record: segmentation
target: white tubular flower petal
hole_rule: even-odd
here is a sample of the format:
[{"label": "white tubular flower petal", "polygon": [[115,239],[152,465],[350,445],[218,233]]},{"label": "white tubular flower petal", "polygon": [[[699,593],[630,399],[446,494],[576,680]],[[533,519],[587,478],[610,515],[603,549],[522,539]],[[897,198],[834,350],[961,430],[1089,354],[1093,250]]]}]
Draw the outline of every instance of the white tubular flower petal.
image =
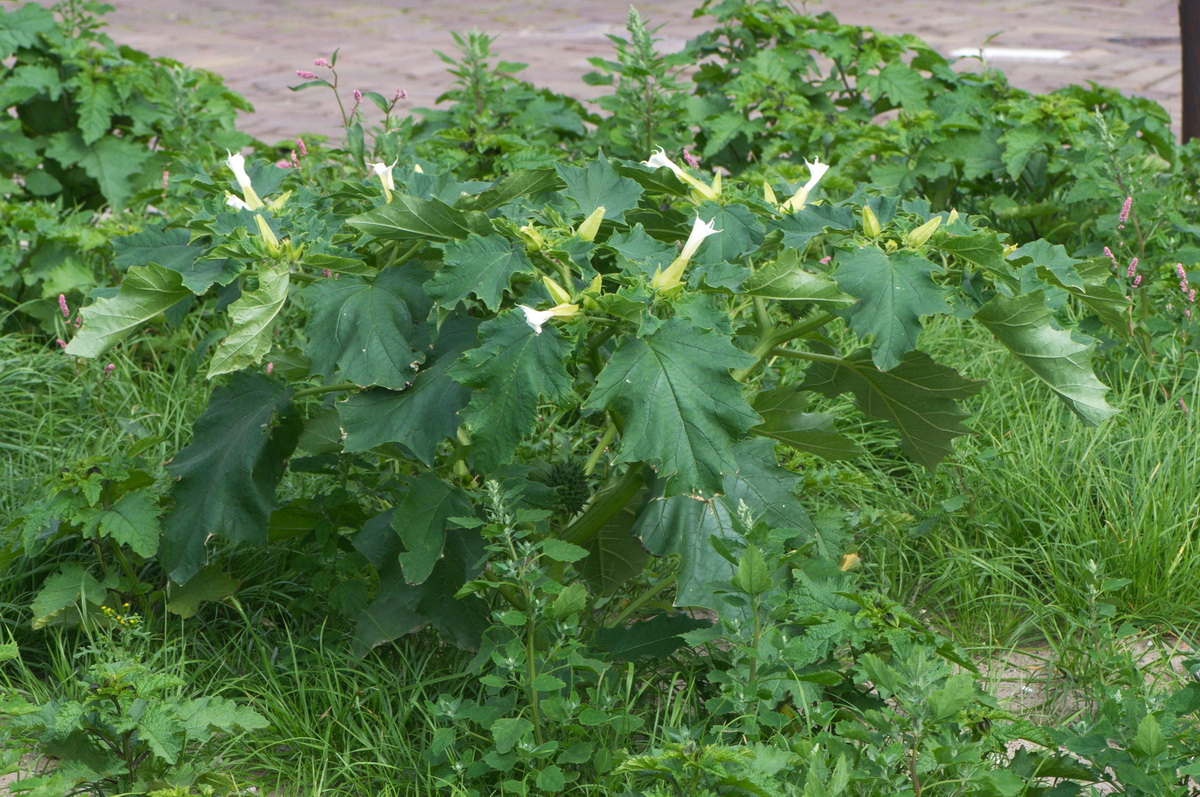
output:
[{"label": "white tubular flower petal", "polygon": [[385,196],[386,201],[390,203],[395,186],[392,171],[398,161],[394,161],[392,165],[388,165],[383,162],[367,164],[375,175],[379,177]]},{"label": "white tubular flower petal", "polygon": [[651,281],[651,287],[660,292],[673,289],[682,283],[682,276],[686,267],[699,248],[704,239],[719,232],[712,222],[705,222],[697,216],[694,221],[693,227],[685,244],[680,254],[666,269],[655,274]]},{"label": "white tubular flower petal", "polygon": [[231,153],[227,150],[228,157],[225,163],[233,173],[236,181],[244,197],[244,204],[248,210],[256,210],[262,207],[263,203],[256,193],[245,168],[245,158],[239,153]]},{"label": "white tubular flower petal", "polygon": [[811,163],[805,160],[810,172],[810,177],[803,187],[796,192],[780,209],[786,212],[794,212],[800,210],[805,204],[810,193],[831,167],[827,164],[822,164],[818,157]]},{"label": "white tubular flower petal", "polygon": [[524,305],[516,305],[524,314],[526,323],[537,335],[541,334],[543,325],[556,314],[552,310],[544,311],[540,311]]},{"label": "white tubular flower petal", "polygon": [[715,201],[720,197],[720,189],[719,174],[713,186],[708,185],[694,177],[668,158],[664,149],[660,148],[647,160],[640,163],[645,166],[654,169],[666,167],[681,181],[689,185],[704,199]]},{"label": "white tubular flower petal", "polygon": [[234,209],[238,211],[243,210],[249,210],[249,207],[243,199],[231,193],[227,192],[226,195],[226,204]]}]

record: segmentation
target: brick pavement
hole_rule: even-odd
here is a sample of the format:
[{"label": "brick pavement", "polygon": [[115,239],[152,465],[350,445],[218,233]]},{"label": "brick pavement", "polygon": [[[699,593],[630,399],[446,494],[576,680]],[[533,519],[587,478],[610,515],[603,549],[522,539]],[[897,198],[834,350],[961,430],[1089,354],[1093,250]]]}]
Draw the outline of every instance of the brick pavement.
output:
[{"label": "brick pavement", "polygon": [[[433,50],[454,51],[450,32],[477,28],[500,36],[494,48],[500,57],[531,64],[523,75],[537,84],[587,99],[598,92],[578,79],[590,69],[587,58],[613,54],[605,33],[621,34],[628,7],[626,0],[439,0],[112,0],[118,9],[109,18],[109,33],[119,42],[218,72],[256,106],[257,112],[243,120],[244,129],[270,142],[305,132],[337,133],[333,100],[316,91],[290,92],[298,69],[312,69],[312,60],[340,47],[339,72],[343,88],[373,89],[389,95],[399,88],[407,89],[412,107],[430,105],[451,80]],[[1071,53],[1060,61],[993,60],[1018,86],[1041,91],[1092,80],[1163,102],[1178,124],[1181,103],[1179,35],[1176,0],[871,0],[797,3],[813,13],[831,9],[843,22],[871,25],[885,33],[916,33],[944,54],[958,48],[979,48],[995,33],[990,46],[1012,48],[1058,48]],[[708,26],[708,20],[690,18],[698,0],[644,0],[635,5],[653,24],[664,23],[662,49],[672,51]]]}]

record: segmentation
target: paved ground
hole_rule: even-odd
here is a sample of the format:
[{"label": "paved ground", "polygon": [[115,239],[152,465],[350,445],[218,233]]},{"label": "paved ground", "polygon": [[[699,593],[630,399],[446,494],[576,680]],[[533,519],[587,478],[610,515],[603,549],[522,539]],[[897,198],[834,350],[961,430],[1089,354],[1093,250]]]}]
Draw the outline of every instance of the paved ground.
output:
[{"label": "paved ground", "polygon": [[[255,105],[258,112],[244,120],[243,128],[270,142],[306,131],[336,132],[333,100],[313,90],[292,94],[297,69],[313,69],[312,61],[338,48],[341,86],[376,90],[388,95],[403,87],[413,106],[429,105],[451,82],[434,50],[453,51],[451,32],[477,28],[500,36],[494,48],[502,58],[531,64],[524,75],[537,84],[587,99],[597,92],[579,81],[589,57],[612,55],[607,33],[622,33],[628,0],[218,0],[111,0],[118,10],[109,17],[111,34],[117,41],[220,73]],[[810,11],[832,10],[843,22],[871,25],[886,33],[916,33],[945,54],[957,48],[979,48],[994,34],[989,46],[1009,48],[1053,48],[1071,53],[1060,61],[993,59],[1020,86],[1040,91],[1092,80],[1163,102],[1180,126],[1180,51],[1176,0],[840,0],[802,3]],[[654,24],[664,23],[662,48],[668,52],[708,26],[690,15],[699,0],[642,0],[634,5]]]}]

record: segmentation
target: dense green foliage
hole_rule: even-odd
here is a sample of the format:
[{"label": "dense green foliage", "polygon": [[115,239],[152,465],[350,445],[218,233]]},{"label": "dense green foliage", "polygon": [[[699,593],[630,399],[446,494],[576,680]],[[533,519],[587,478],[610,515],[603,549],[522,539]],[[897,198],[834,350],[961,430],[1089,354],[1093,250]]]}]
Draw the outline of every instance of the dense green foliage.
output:
[{"label": "dense green foliage", "polygon": [[[799,14],[780,2],[704,4],[714,29],[667,57],[637,12],[587,82],[612,87],[600,113],[519,80],[485,33],[459,35],[444,106],[401,117],[402,94],[340,93],[336,52],[295,88],[331,90],[343,115],[345,142],[242,156],[229,119],[244,103],[213,77],[116,46],[99,32],[98,5],[28,6],[0,17],[13,147],[5,164],[11,305],[40,324],[10,323],[59,351],[36,353],[19,337],[6,337],[0,377],[25,397],[0,409],[19,435],[8,446],[0,592],[0,735],[59,758],[56,770],[19,786],[33,794],[238,794],[243,772],[266,767],[299,794],[1073,795],[1107,782],[1132,795],[1170,794],[1197,771],[1195,661],[1177,659],[1156,685],[1126,646],[1136,618],[1190,633],[1179,607],[1194,607],[1194,500],[1185,488],[1151,488],[1163,468],[1183,477],[1200,469],[1190,448],[1167,455],[1155,432],[1190,433],[1195,245],[1189,206],[1195,151],[1175,145],[1160,107],[1095,86],[1036,96],[1009,87],[1001,74],[960,72],[922,42]],[[987,630],[1014,641],[1035,630],[1071,678],[1069,721],[1038,724],[981,689],[977,661],[961,645]],[[72,141],[117,165],[64,157]],[[79,310],[66,295],[106,281]],[[1113,421],[1108,380],[1130,411]]]}]

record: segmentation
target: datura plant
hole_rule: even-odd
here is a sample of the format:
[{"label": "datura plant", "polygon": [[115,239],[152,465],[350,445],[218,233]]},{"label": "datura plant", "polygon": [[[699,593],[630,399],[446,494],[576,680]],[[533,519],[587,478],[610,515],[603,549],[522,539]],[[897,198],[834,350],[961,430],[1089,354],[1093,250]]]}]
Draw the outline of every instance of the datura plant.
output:
[{"label": "datura plant", "polygon": [[[369,171],[318,194],[297,172],[231,158],[220,173],[188,177],[200,201],[193,214],[116,241],[118,262],[128,269],[118,291],[91,304],[67,353],[92,358],[177,305],[201,301],[220,329],[207,363],[215,388],[189,445],[170,461],[172,508],[164,519],[160,561],[175,583],[187,583],[213,556],[214,537],[255,545],[316,528],[335,529],[375,568],[377,579],[359,614],[358,641],[362,650],[431,623],[455,644],[476,645],[489,608],[477,585],[490,579],[483,485],[497,484],[527,538],[546,540],[554,577],[577,597],[639,607],[653,594],[690,607],[714,606],[717,586],[732,579],[740,516],[820,538],[797,492],[800,479],[776,459],[787,447],[833,460],[861,456],[860,446],[839,432],[829,399],[848,393],[859,413],[891,424],[907,457],[930,469],[951,453],[954,438],[967,432],[963,403],[983,387],[919,349],[923,323],[939,314],[982,325],[1087,424],[1114,413],[1089,365],[1089,342],[1055,325],[1052,312],[1070,297],[1121,323],[1127,299],[1106,287],[1107,270],[1039,240],[1017,248],[967,215],[931,213],[927,202],[877,195],[867,186],[847,196],[824,195],[817,183],[828,167],[813,158],[808,184],[745,185],[677,165],[660,150],[643,161],[599,159],[510,174],[490,184],[463,182],[427,163],[372,164]],[[331,476],[303,480],[310,492],[281,505],[275,491],[287,468]]]}]

